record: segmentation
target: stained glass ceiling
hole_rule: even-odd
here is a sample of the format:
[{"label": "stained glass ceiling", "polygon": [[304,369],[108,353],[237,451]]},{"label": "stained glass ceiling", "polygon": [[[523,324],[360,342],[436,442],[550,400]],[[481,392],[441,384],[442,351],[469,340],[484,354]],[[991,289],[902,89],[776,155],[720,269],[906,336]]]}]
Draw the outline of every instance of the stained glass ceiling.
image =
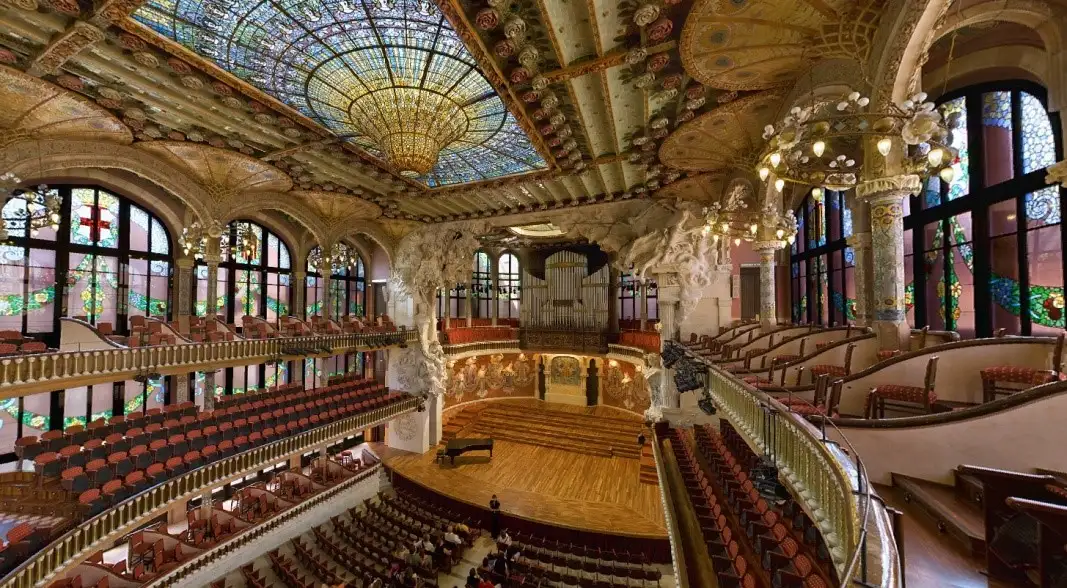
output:
[{"label": "stained glass ceiling", "polygon": [[380,158],[383,153],[352,124],[349,112],[359,97],[388,88],[413,87],[444,95],[461,106],[469,121],[465,134],[443,149],[433,170],[419,179],[430,187],[458,184],[543,169],[546,164],[481,72],[461,40],[431,0],[378,0],[372,3],[356,0],[148,0],[132,17],[320,123]]}]

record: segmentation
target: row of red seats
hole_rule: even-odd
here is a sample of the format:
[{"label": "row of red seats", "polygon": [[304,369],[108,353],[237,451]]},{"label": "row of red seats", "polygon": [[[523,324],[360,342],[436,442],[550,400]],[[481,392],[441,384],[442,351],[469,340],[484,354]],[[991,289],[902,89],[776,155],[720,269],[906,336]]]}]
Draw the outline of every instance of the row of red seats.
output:
[{"label": "row of red seats", "polygon": [[315,580],[305,575],[298,569],[293,561],[288,557],[282,554],[277,550],[273,550],[269,555],[273,570],[288,588],[313,588],[318,584]]},{"label": "row of red seats", "polygon": [[299,536],[291,542],[297,559],[320,580],[329,585],[333,586],[345,584],[344,577],[339,572],[337,564],[332,564],[323,556],[316,551]]},{"label": "row of red seats", "polygon": [[0,344],[0,356],[27,355],[25,354],[44,353],[49,352],[49,349],[45,343],[36,341],[29,341],[19,344],[5,342]]},{"label": "row of red seats", "polygon": [[652,352],[659,352],[661,346],[659,333],[654,332],[630,331],[621,331],[619,341],[620,345],[635,347]]},{"label": "row of red seats", "polygon": [[302,391],[304,388],[304,384],[300,382],[295,382],[261,389],[251,389],[242,394],[231,395],[216,397],[214,404],[216,409],[228,407],[232,405],[248,401],[253,402],[258,399],[260,399]]},{"label": "row of red seats", "polygon": [[[710,493],[722,499],[735,512],[739,513],[738,526],[732,529],[733,535],[753,548],[773,585],[785,588],[823,588],[829,585],[827,577],[817,569],[813,555],[803,542],[803,534],[799,537],[794,534],[791,521],[762,497],[749,476],[750,468],[756,456],[744,444],[742,457],[737,457],[721,436],[708,426],[698,426],[696,430],[698,449],[716,473],[710,479],[719,483],[718,493],[708,484],[701,487],[706,497]],[[724,552],[721,543],[718,556]]]},{"label": "row of red seats", "polygon": [[[265,407],[260,414],[192,431],[187,435],[180,433],[172,436],[166,441],[158,440],[146,451],[143,445],[137,446],[136,461],[132,461],[126,451],[112,454],[105,465],[101,459],[85,466],[74,466],[62,472],[63,486],[73,493],[79,493],[79,501],[91,516],[151,486],[206,464],[291,435],[369,410],[386,406],[400,400],[401,395],[373,388],[360,391],[349,391],[344,387],[336,388],[312,401],[284,408]],[[146,467],[142,475],[140,466]]]},{"label": "row of red seats", "polygon": [[468,328],[464,327],[462,328],[452,328],[445,331],[448,343],[453,344],[461,344],[491,341],[505,341],[518,339],[518,329],[509,327],[474,327]]}]

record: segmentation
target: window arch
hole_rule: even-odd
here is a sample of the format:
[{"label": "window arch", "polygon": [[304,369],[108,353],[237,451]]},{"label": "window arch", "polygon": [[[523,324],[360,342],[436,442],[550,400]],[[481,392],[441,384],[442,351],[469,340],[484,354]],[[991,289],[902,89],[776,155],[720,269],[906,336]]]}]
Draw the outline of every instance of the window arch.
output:
[{"label": "window arch", "polygon": [[[347,315],[366,317],[365,299],[366,287],[365,262],[354,248],[342,242],[337,246],[340,259],[333,261],[329,285],[332,303],[331,316],[336,317]],[[321,249],[316,247],[308,254],[307,265],[307,287],[306,316],[314,316],[322,313],[322,307],[325,301],[324,281],[313,261],[321,255]]]},{"label": "window arch", "polygon": [[496,293],[498,318],[519,318],[520,314],[521,286],[521,269],[519,259],[511,252],[504,252],[497,258],[497,274]]},{"label": "window arch", "polygon": [[109,190],[100,187],[71,185],[49,188],[48,193],[61,199],[58,230],[47,227],[31,231],[20,218],[26,213],[27,200],[19,198],[8,199],[2,210],[9,241],[0,247],[0,330],[12,330],[39,338],[53,347],[58,346],[60,316],[80,317],[95,325],[109,323],[116,333],[128,333],[128,317],[149,315],[166,319],[170,313],[171,265],[171,238],[162,221],[145,208]]},{"label": "window arch", "polygon": [[[278,324],[280,317],[290,315],[291,283],[291,262],[290,249],[279,237],[259,224],[249,221],[234,221],[229,224],[222,238],[221,260],[219,264],[217,290],[217,307],[227,323],[240,324],[244,316],[260,317],[273,324]],[[197,270],[197,287],[194,312],[199,316],[206,315],[207,289],[207,266],[198,260]],[[246,249],[241,246],[242,242],[250,239],[256,247]]]},{"label": "window arch", "polygon": [[[160,218],[146,208],[109,189],[93,185],[63,185],[47,188],[47,195],[59,199],[57,230],[47,226],[34,231],[26,226],[27,200],[13,197],[4,204],[2,214],[8,238],[0,248],[0,330],[15,331],[42,341],[52,348],[59,347],[60,317],[78,317],[98,326],[108,323],[117,334],[129,334],[129,317],[146,315],[167,319],[171,312],[170,298],[172,269],[170,234]],[[39,435],[50,429],[85,423],[91,418],[110,417],[117,408],[126,412],[157,406],[163,399],[163,378],[149,382],[148,393],[133,381],[120,388],[109,383],[71,388],[61,392],[46,392],[0,401],[0,451],[7,453],[18,436]]]},{"label": "window arch", "polygon": [[989,336],[1002,328],[1008,334],[1055,334],[1064,329],[1064,277],[1063,188],[1045,185],[1045,168],[1064,157],[1058,115],[1048,112],[1045,89],[1028,82],[1005,82],[967,87],[940,98],[939,108],[953,129],[952,143],[961,153],[952,166],[956,174],[950,183],[936,177],[929,180],[922,193],[907,199],[905,213],[906,295],[908,316],[912,325],[959,331],[963,337]]}]

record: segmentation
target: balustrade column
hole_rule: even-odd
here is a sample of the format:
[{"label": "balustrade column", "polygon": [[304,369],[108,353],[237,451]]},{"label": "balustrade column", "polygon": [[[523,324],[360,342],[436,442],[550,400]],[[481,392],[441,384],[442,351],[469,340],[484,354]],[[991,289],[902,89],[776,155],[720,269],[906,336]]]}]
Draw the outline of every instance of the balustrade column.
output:
[{"label": "balustrade column", "polygon": [[753,248],[760,256],[759,276],[760,318],[761,328],[772,328],[777,325],[776,293],[775,278],[775,257],[778,251],[782,246],[783,241],[762,241],[753,244]]},{"label": "balustrade column", "polygon": [[193,273],[194,259],[187,257],[181,257],[176,262],[177,269],[176,278],[176,295],[177,311],[176,316],[180,317],[190,315],[192,307],[192,295],[194,286]]},{"label": "balustrade column", "polygon": [[903,217],[903,199],[921,190],[921,179],[915,175],[902,175],[867,181],[857,187],[857,196],[870,203],[871,241],[873,280],[871,286],[873,305],[873,327],[879,339],[879,347],[884,350],[907,349],[909,334],[909,327],[906,322],[904,266]]},{"label": "balustrade column", "polygon": [[292,275],[292,280],[291,282],[293,290],[292,295],[292,307],[290,310],[290,315],[300,318],[306,318],[306,272],[302,271],[294,271]]}]

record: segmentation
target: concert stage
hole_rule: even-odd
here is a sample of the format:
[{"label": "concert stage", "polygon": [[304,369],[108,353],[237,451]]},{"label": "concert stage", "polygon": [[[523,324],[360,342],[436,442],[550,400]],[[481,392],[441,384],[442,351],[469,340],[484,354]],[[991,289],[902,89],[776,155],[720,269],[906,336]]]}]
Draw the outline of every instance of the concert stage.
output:
[{"label": "concert stage", "polygon": [[[639,479],[640,460],[629,457],[607,457],[505,440],[495,434],[493,458],[477,453],[457,457],[455,465],[435,463],[436,447],[421,456],[374,445],[374,449],[383,459],[387,467],[409,481],[460,502],[486,508],[492,494],[498,494],[504,514],[550,525],[645,539],[665,540],[667,535],[659,486],[654,484],[642,484]],[[559,410],[572,410],[576,408],[544,403],[544,407]],[[514,421],[515,428],[524,427],[523,421]]]}]

